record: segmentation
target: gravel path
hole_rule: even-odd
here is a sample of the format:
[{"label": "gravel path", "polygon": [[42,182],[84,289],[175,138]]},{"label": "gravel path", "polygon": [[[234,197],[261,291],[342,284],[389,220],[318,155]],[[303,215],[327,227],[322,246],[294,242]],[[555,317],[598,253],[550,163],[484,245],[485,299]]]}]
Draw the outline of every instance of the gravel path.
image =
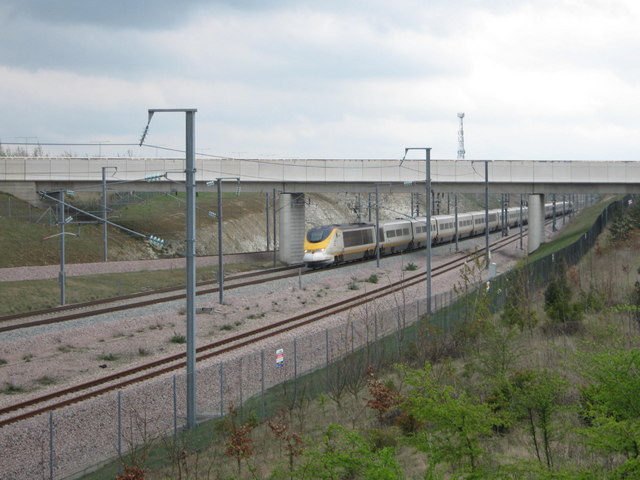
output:
[{"label": "gravel path", "polygon": [[[67,276],[79,276],[112,273],[120,273],[136,271],[152,271],[185,268],[186,264],[186,258],[167,259],[136,261],[125,261],[73,264],[65,264],[65,272]],[[0,282],[15,281],[24,281],[57,278],[60,271],[60,265],[48,265],[44,266],[36,266],[5,268],[0,268]],[[258,252],[253,253],[225,255],[224,264],[271,260],[274,254],[270,252]],[[218,256],[208,256],[206,257],[197,257],[196,262],[198,267],[212,267],[218,265]]]},{"label": "gravel path", "polygon": [[[0,407],[51,391],[55,391],[68,384],[99,377],[118,369],[172,353],[184,352],[184,345],[171,342],[172,336],[185,334],[184,301],[161,304],[157,306],[67,322],[63,325],[38,327],[15,336],[5,335],[0,339],[0,359],[7,363],[0,366],[0,385],[12,385],[16,391],[13,395],[0,394]],[[312,275],[238,289],[225,291],[225,305],[218,305],[218,294],[197,298],[197,307],[212,307],[212,314],[197,314],[196,342],[198,346],[236,333],[246,328],[253,328],[354,295],[349,285],[356,282],[361,291],[377,287],[364,281],[374,274],[379,277],[379,286],[411,275],[403,268],[411,261],[424,271],[424,250],[410,254],[382,259],[379,269],[373,261],[366,265],[356,264],[344,269],[319,271]],[[114,400],[112,396],[68,408],[56,414],[55,431],[56,471],[62,476],[114,456]],[[39,478],[49,471],[49,419],[42,416],[0,430],[0,478],[22,479]],[[247,385],[245,392],[254,391],[258,380],[247,358],[260,354],[261,350],[274,351],[280,345],[288,345],[286,352],[294,351],[296,346],[291,347],[291,337],[265,342],[198,367],[199,378],[211,378],[198,391],[203,404],[229,386],[222,381],[233,378]],[[126,391],[126,404],[145,410],[145,418],[157,420],[156,431],[171,429],[169,405],[172,395],[168,381],[158,382],[132,387]],[[184,259],[147,262],[116,262],[68,266],[68,273],[76,275],[96,274],[116,268],[120,271],[148,270],[184,267]],[[330,328],[336,328],[352,318],[349,312],[295,334],[311,356],[325,357],[321,350],[312,355],[313,348],[324,348],[324,340],[310,340]],[[58,267],[28,267],[24,269],[0,269],[0,279],[30,279],[57,276]],[[492,254],[499,274],[526,255],[526,237],[523,251],[518,243]],[[434,295],[449,291],[459,280],[459,273],[454,272],[438,277],[431,287]],[[453,250],[453,245],[433,248],[433,267],[439,265]],[[403,302],[424,297],[424,285],[406,291]],[[110,440],[96,440],[99,446],[87,447],[100,428]],[[483,238],[464,243],[461,248],[474,249],[476,244],[483,245]],[[389,308],[399,300],[386,298],[378,308]],[[179,411],[184,413],[184,395],[180,389]],[[220,370],[220,361],[227,361],[224,373]],[[284,375],[284,369],[272,375]],[[77,453],[82,447],[90,450]],[[17,438],[22,443],[16,448]]]}]

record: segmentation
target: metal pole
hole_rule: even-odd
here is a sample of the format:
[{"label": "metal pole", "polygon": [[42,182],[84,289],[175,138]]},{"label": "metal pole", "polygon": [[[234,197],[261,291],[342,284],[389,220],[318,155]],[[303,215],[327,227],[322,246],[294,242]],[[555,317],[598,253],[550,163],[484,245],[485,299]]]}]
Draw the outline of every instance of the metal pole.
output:
[{"label": "metal pole", "polygon": [[277,255],[276,251],[277,239],[276,235],[277,231],[276,212],[276,190],[274,187],[273,192],[273,198],[272,202],[273,208],[273,265],[275,268],[277,261]]},{"label": "metal pole", "polygon": [[523,247],[523,194],[520,194],[520,218],[519,222],[520,226],[520,248],[522,251]]},{"label": "metal pole", "polygon": [[410,192],[411,197],[410,201],[411,199],[410,209],[411,207],[410,213],[411,211],[411,216],[413,216],[414,208],[414,197],[413,192]]},{"label": "metal pole", "polygon": [[261,420],[265,420],[265,396],[264,398],[265,390],[265,375],[264,371],[265,361],[265,352],[263,348],[261,351],[261,409]]},{"label": "metal pole", "polygon": [[376,263],[378,269],[380,266],[380,245],[379,238],[380,234],[379,221],[379,197],[378,186],[376,183],[375,188],[375,197],[376,207],[375,211],[376,215]]},{"label": "metal pole", "polygon": [[195,252],[195,236],[196,232],[195,213],[195,123],[195,110],[186,110],[186,178],[187,212],[186,252],[187,256],[187,353],[187,429],[196,427],[196,357],[195,334],[195,299],[196,277]]},{"label": "metal pole", "polygon": [[104,262],[108,261],[108,232],[107,225],[108,227],[107,216],[107,194],[106,173],[106,169],[111,168],[115,169],[117,172],[117,167],[103,166],[102,169],[102,202],[103,224],[103,245],[104,253],[103,251]]},{"label": "metal pole", "polygon": [[269,217],[269,194],[268,192],[264,195],[266,195],[265,199],[266,199],[265,203],[266,221],[266,250],[267,252],[270,248],[270,238]]},{"label": "metal pole", "polygon": [[103,261],[106,262],[108,261],[108,256],[107,233],[107,204],[106,181],[106,167],[102,167],[102,202],[103,224]]},{"label": "metal pole", "polygon": [[60,270],[59,274],[60,294],[60,304],[65,306],[66,300],[66,284],[65,261],[65,217],[64,190],[59,192],[60,197],[59,212],[58,216],[60,225]]},{"label": "metal pole", "polygon": [[430,156],[431,148],[426,148],[426,194],[427,226],[427,249],[426,247],[427,255],[427,283],[426,287],[427,303],[427,315],[431,315],[432,311],[431,306],[431,278],[432,274],[431,269],[432,244],[431,239],[431,189],[430,166]]},{"label": "metal pole", "polygon": [[148,109],[148,122],[140,142],[142,144],[147,133],[151,119],[156,112],[185,112],[185,140],[186,146],[185,151],[186,169],[185,167],[186,185],[187,219],[186,234],[186,278],[187,287],[186,296],[187,336],[186,354],[187,360],[187,428],[194,428],[196,424],[196,391],[195,352],[195,280],[196,276],[195,255],[195,146],[195,114],[198,109]]},{"label": "metal pole", "polygon": [[49,413],[49,431],[50,453],[49,466],[50,480],[54,480],[55,462],[54,437],[54,424],[53,413],[51,410]]},{"label": "metal pole", "polygon": [[217,187],[217,209],[218,231],[218,276],[219,298],[219,304],[224,304],[224,273],[223,258],[222,235],[222,210],[221,187],[221,180],[219,177],[216,181]]},{"label": "metal pole", "polygon": [[220,394],[220,417],[224,417],[224,363],[221,363],[220,366],[219,370]]},{"label": "metal pole", "polygon": [[458,242],[459,238],[458,223],[458,195],[456,192],[454,195],[454,203],[455,225],[455,250],[458,251],[459,249]]},{"label": "metal pole", "polygon": [[427,277],[426,286],[426,302],[427,306],[426,311],[428,316],[432,314],[431,303],[431,252],[432,248],[431,235],[431,195],[430,160],[431,147],[407,147],[405,150],[405,156],[400,163],[401,166],[409,150],[425,150],[425,158],[426,162],[425,171],[425,182],[426,190],[425,194],[426,220],[426,253],[427,257],[426,262]]},{"label": "metal pole", "polygon": [[485,166],[485,253],[486,269],[489,269],[490,260],[489,241],[489,213],[488,215],[489,207],[489,197],[488,174],[488,161],[484,160]]},{"label": "metal pole", "polygon": [[117,449],[119,458],[123,457],[122,456],[122,392],[120,389],[117,393]]},{"label": "metal pole", "polygon": [[173,376],[172,388],[173,392],[173,426],[174,448],[177,440],[177,385],[177,381],[175,373]]},{"label": "metal pole", "polygon": [[552,196],[552,229],[554,232],[557,231],[556,218],[556,195],[555,192]]}]

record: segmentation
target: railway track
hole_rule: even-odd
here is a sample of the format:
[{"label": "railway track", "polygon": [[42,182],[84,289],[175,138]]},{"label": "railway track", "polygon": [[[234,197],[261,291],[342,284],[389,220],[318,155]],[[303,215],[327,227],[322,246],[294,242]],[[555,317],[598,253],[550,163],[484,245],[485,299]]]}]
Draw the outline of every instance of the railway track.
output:
[{"label": "railway track", "polygon": [[[184,368],[186,364],[186,353],[179,353],[122,370],[91,381],[83,382],[43,395],[5,407],[0,409],[0,428],[43,413],[81,402],[90,398]],[[417,273],[399,281],[358,294],[344,300],[297,315],[217,341],[198,347],[196,351],[196,360],[201,362],[214,357],[246,346],[311,324],[354,308],[376,299],[393,294],[401,290],[424,282],[427,273]],[[451,260],[432,269],[432,276],[436,277],[459,267],[464,263],[484,255],[484,250],[477,250],[471,253]],[[514,236],[500,238],[492,244],[491,249],[495,251],[517,241],[520,237]]]},{"label": "railway track", "polygon": [[[156,304],[186,299],[185,286],[163,288],[148,292],[142,292],[111,298],[55,307],[38,311],[27,312],[0,317],[0,333],[32,327],[54,324],[72,320],[149,306]],[[295,265],[269,269],[264,271],[253,272],[233,275],[225,278],[224,289],[230,290],[275,280],[281,280],[301,275],[313,274],[313,271],[301,271],[302,265]],[[213,286],[211,281],[197,282],[196,295],[214,294],[219,292],[219,287]],[[351,265],[348,263],[326,268],[342,268]]]}]

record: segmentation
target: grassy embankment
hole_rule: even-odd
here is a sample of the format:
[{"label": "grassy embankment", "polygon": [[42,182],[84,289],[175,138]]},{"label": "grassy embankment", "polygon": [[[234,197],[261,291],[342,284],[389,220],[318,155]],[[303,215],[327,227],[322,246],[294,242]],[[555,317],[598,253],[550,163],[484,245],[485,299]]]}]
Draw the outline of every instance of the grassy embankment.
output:
[{"label": "grassy embankment", "polygon": [[[145,240],[112,227],[109,228],[109,261],[139,260],[180,256],[185,228],[184,202],[180,199],[162,195],[124,206],[110,213],[110,220],[131,230],[147,235],[155,235],[168,240],[176,247],[171,251],[152,248]],[[20,216],[30,215],[32,219],[48,218],[49,212],[36,209],[11,198],[12,218],[3,217],[0,232],[0,268],[45,265],[60,265],[60,227],[20,220]],[[67,303],[75,303],[185,284],[185,273],[183,269],[95,275],[75,277],[67,276],[66,293]],[[0,283],[0,315],[32,311],[53,307],[59,304],[60,286],[56,275],[54,279]],[[65,240],[65,264],[103,262],[102,226],[90,223],[67,225]],[[225,195],[224,220],[236,219],[249,212],[259,212],[265,207],[263,198],[256,195]],[[198,220],[197,232],[213,233],[215,223],[205,212],[214,209],[215,194],[201,194],[197,196]],[[217,267],[197,269],[197,281],[213,281],[216,277]],[[226,273],[233,273],[262,267],[253,263],[224,266]],[[217,239],[208,235],[210,239],[209,255],[217,249]],[[78,207],[88,211],[96,211],[95,205],[79,203]],[[6,195],[0,194],[2,200],[6,201]]]}]

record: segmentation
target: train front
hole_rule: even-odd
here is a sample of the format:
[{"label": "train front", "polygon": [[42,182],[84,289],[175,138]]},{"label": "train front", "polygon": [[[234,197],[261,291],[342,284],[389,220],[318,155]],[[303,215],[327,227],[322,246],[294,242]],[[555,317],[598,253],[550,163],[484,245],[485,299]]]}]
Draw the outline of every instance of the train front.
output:
[{"label": "train front", "polygon": [[315,268],[331,264],[334,260],[334,256],[331,252],[331,243],[334,237],[335,225],[312,227],[306,234],[304,244],[304,254],[303,261],[308,267]]}]

